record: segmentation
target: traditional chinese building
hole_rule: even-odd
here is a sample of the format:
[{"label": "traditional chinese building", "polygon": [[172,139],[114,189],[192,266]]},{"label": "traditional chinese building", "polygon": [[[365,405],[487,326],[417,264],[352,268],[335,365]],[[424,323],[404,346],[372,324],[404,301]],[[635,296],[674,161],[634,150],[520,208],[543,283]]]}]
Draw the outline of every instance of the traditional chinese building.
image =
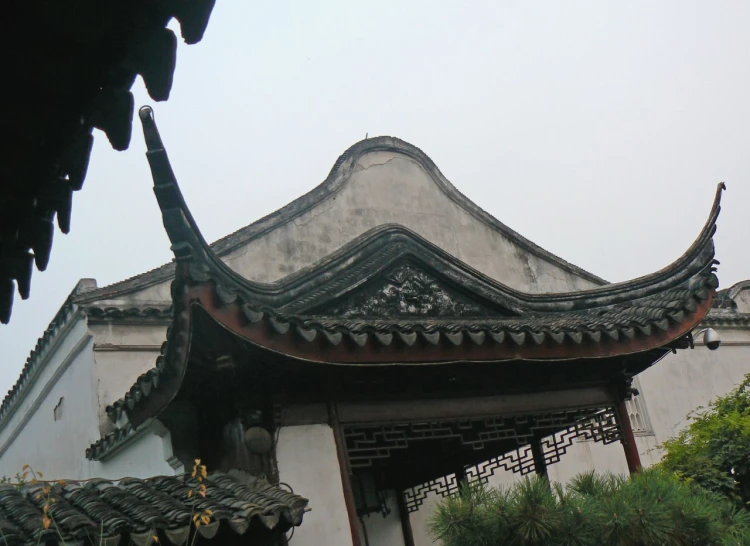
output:
[{"label": "traditional chinese building", "polygon": [[[104,288],[86,280],[76,288],[0,410],[0,464],[7,468],[24,461],[41,425],[60,440],[60,462],[46,472],[79,478],[179,474],[197,458],[220,473],[238,471],[305,495],[312,510],[289,542],[326,545],[429,544],[423,524],[431,502],[454,491],[462,480],[501,480],[534,472],[562,480],[585,469],[632,471],[659,458],[651,449],[677,429],[646,406],[669,389],[688,390],[680,407],[725,392],[749,370],[734,356],[724,363],[701,342],[715,348],[717,331],[739,350],[750,341],[747,286],[739,285],[717,296],[713,239],[723,184],[718,189],[704,228],[683,256],[656,273],[613,285],[543,250],[490,216],[458,192],[422,151],[396,138],[384,137],[361,141],[342,155],[323,184],[281,210],[211,245],[206,244],[180,192],[149,108],[140,110],[156,196],[175,257],[174,263]],[[692,377],[679,374],[648,384],[648,375],[669,366],[696,370]],[[724,383],[694,383],[702,368],[721,368]]]}]

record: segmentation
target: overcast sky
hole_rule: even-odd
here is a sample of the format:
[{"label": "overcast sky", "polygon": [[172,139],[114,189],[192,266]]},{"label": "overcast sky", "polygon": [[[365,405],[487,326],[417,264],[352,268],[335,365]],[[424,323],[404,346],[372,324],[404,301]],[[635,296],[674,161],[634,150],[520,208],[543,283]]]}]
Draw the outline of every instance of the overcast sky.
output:
[{"label": "overcast sky", "polygon": [[[498,219],[551,252],[610,281],[621,281],[657,270],[675,260],[694,240],[707,216],[717,181],[728,185],[716,238],[722,288],[750,275],[750,1],[535,2],[503,1],[254,2],[218,0],[203,42],[193,46],[180,45],[171,100],[154,106],[157,121],[187,200],[207,239],[215,240],[275,210],[322,182],[340,153],[367,134],[397,136],[423,149],[457,188]],[[71,235],[57,233],[47,273],[34,272],[30,301],[16,298],[10,326],[0,326],[0,392],[12,387],[32,347],[79,278],[93,277],[101,287],[163,264],[172,258],[151,187],[140,124],[135,125],[130,150],[116,153],[98,131],[86,183],[74,199]],[[134,89],[137,105],[152,104],[139,80]]]}]

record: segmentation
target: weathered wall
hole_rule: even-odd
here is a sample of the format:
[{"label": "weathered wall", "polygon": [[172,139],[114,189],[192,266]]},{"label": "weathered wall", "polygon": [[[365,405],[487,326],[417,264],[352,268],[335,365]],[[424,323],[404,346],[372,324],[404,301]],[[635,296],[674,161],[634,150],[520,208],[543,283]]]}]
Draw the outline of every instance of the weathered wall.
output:
[{"label": "weathered wall", "polygon": [[94,375],[93,342],[84,320],[79,316],[72,319],[69,327],[65,328],[49,353],[42,355],[44,362],[38,369],[39,374],[31,389],[18,405],[15,411],[0,427],[0,475],[13,476],[27,463],[51,478],[80,478],[86,476],[88,463],[83,454],[89,444],[99,438],[96,392]]},{"label": "weathered wall", "polygon": [[117,296],[99,300],[98,301],[102,307],[115,306],[119,306],[126,307],[130,305],[149,306],[151,305],[157,307],[167,305],[171,302],[171,285],[172,279],[161,282],[127,293]]},{"label": "weathered wall", "polygon": [[[403,153],[378,151],[367,153],[361,157],[354,171],[340,190],[291,221],[276,227],[223,257],[227,264],[248,279],[263,282],[273,282],[315,263],[367,231],[383,224],[400,224],[410,229],[485,274],[515,289],[532,293],[573,291],[595,287],[596,283],[578,276],[547,259],[526,251],[495,228],[473,215],[449,195],[416,160]],[[115,297],[106,302],[113,304],[137,303],[148,304],[170,301],[169,282],[165,281],[131,294]]]},{"label": "weathered wall", "polygon": [[516,289],[531,292],[561,292],[589,288],[595,285],[525,251],[450,199],[423,168],[408,156],[394,152],[374,152],[362,156],[357,169],[339,192],[292,221],[277,228],[227,256],[225,260],[231,267],[247,278],[265,282],[275,281],[303,267],[313,264],[368,230],[383,224],[401,224],[487,275]]},{"label": "weathered wall", "polygon": [[734,300],[737,305],[738,312],[743,313],[750,313],[750,287],[745,289],[741,290]]},{"label": "weathered wall", "polygon": [[110,431],[113,425],[105,412],[106,407],[123,396],[141,374],[154,367],[160,352],[160,347],[166,338],[166,327],[162,325],[148,324],[141,325],[107,323],[89,325],[94,341],[95,370],[97,385],[98,411],[100,431],[104,433]]},{"label": "weathered wall", "polygon": [[679,429],[687,426],[686,415],[700,406],[706,406],[710,400],[727,393],[741,382],[745,374],[750,373],[750,329],[714,327],[723,340],[719,350],[711,351],[701,344],[697,344],[694,350],[681,351],[674,355],[669,355],[656,365],[640,375],[640,380],[654,432],[659,443],[674,435]]},{"label": "weathered wall", "polygon": [[305,515],[303,525],[295,531],[294,542],[300,544],[335,546],[351,546],[352,539],[344,497],[339,464],[333,432],[330,426],[323,424],[288,426],[280,429],[276,446],[277,459],[280,481],[290,484],[295,491],[309,499],[309,507],[313,510]]},{"label": "weathered wall", "polygon": [[[112,345],[162,343],[165,328],[88,326],[82,315],[76,315],[60,333],[48,352],[44,354],[33,385],[14,411],[0,426],[0,476],[15,476],[26,463],[53,479],[82,479],[92,477],[117,478],[127,476],[143,477],[176,473],[168,461],[171,456],[171,442],[168,432],[157,424],[104,463],[88,461],[85,456],[86,447],[100,438],[100,418],[106,405],[123,394],[141,372],[154,366],[156,355],[147,351],[134,352],[112,351],[98,352],[96,347],[100,342],[111,349]],[[102,393],[111,399],[101,400]]]},{"label": "weathered wall", "polygon": [[103,461],[99,462],[91,462],[88,469],[90,477],[101,477],[109,479],[117,479],[125,477],[131,477],[146,478],[163,475],[174,475],[184,472],[184,466],[173,457],[171,438],[169,432],[156,420],[137,438],[128,444],[121,450],[113,454]]}]

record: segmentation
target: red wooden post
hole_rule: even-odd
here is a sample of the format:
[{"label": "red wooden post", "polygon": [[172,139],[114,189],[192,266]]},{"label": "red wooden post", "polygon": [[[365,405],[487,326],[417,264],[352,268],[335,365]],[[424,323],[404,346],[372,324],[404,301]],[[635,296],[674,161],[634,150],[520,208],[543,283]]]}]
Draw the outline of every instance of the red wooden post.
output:
[{"label": "red wooden post", "polygon": [[401,522],[405,546],[415,546],[414,538],[410,520],[410,516],[405,501],[403,491],[397,491],[398,506]]},{"label": "red wooden post", "polygon": [[535,471],[538,476],[543,477],[547,477],[547,467],[541,443],[542,439],[541,437],[534,435],[531,439],[530,446],[534,462]]},{"label": "red wooden post", "polygon": [[330,426],[332,427],[339,461],[344,496],[351,532],[353,546],[361,546],[361,539],[359,531],[359,519],[357,514],[349,467],[345,440],[339,419],[336,404],[330,403],[328,406]]},{"label": "red wooden post", "polygon": [[630,418],[623,397],[618,397],[616,409],[617,414],[623,434],[622,442],[629,471],[632,474],[637,473],[641,468],[641,464],[640,457],[634,434],[632,428]]}]

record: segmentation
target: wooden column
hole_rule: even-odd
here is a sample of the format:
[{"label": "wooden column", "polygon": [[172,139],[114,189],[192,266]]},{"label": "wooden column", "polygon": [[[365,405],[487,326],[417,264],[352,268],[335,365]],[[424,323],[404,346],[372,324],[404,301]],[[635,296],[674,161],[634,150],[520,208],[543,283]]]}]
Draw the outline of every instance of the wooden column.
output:
[{"label": "wooden column", "polygon": [[415,543],[408,510],[406,506],[403,491],[397,491],[397,500],[405,546],[415,546]]},{"label": "wooden column", "polygon": [[456,486],[460,489],[463,482],[467,481],[466,469],[462,464],[455,473]]},{"label": "wooden column", "polygon": [[547,468],[541,444],[542,437],[533,436],[530,443],[536,473],[541,477],[547,477]]},{"label": "wooden column", "polygon": [[632,474],[637,473],[641,468],[641,464],[640,457],[634,434],[632,428],[630,418],[623,397],[618,397],[616,409],[617,416],[623,434],[622,443],[629,471]]},{"label": "wooden column", "polygon": [[350,526],[353,546],[361,546],[361,540],[359,530],[360,522],[357,513],[349,469],[348,458],[345,441],[336,406],[333,402],[328,404],[329,422],[333,430],[336,446],[346,507]]}]

